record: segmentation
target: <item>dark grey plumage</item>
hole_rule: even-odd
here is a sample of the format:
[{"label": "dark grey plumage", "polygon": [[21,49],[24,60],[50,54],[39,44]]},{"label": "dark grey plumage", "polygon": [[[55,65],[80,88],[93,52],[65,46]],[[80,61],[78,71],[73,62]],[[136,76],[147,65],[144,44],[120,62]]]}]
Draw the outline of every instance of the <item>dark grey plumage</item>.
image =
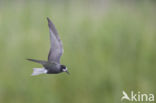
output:
[{"label": "dark grey plumage", "polygon": [[39,60],[31,59],[27,59],[27,60],[35,62],[40,64],[45,68],[34,68],[34,71],[32,75],[37,75],[45,73],[48,74],[55,74],[63,72],[67,72],[69,74],[65,65],[61,65],[60,63],[60,59],[62,55],[63,51],[62,42],[54,25],[50,19],[48,18],[47,17],[48,22],[50,37],[50,44],[51,44],[49,53],[48,57],[48,61]]}]

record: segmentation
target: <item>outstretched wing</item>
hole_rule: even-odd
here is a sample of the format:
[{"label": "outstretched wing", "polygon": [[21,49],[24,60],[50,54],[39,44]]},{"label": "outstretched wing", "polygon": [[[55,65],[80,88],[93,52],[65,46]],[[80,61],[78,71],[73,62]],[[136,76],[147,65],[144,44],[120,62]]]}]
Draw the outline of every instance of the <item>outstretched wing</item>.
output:
[{"label": "outstretched wing", "polygon": [[44,65],[48,62],[41,60],[30,59],[27,59],[27,60],[38,63]]},{"label": "outstretched wing", "polygon": [[62,55],[63,51],[62,43],[59,36],[57,31],[54,25],[50,19],[48,18],[47,17],[49,29],[50,35],[50,43],[51,45],[48,57],[48,61],[57,62],[55,63],[60,63],[60,59]]}]

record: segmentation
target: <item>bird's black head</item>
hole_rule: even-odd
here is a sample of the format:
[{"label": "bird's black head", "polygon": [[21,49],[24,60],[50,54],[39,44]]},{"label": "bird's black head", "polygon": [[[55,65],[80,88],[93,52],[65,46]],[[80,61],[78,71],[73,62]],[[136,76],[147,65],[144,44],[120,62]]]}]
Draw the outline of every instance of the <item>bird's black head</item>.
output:
[{"label": "bird's black head", "polygon": [[65,73],[69,74],[67,67],[65,65],[61,65],[61,72],[67,72]]}]

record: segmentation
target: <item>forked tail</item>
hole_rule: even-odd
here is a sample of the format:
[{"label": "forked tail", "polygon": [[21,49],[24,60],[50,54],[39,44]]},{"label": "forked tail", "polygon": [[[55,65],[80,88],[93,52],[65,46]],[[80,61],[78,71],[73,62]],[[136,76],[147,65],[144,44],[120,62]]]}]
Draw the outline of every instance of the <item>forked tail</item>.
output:
[{"label": "forked tail", "polygon": [[47,72],[48,71],[44,68],[33,68],[33,71],[32,76],[43,74],[46,74]]}]

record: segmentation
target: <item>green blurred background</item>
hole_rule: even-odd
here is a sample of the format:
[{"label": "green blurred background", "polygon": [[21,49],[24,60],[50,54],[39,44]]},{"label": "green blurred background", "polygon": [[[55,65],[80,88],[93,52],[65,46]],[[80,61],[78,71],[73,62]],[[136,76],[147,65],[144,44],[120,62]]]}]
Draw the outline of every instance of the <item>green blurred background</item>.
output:
[{"label": "green blurred background", "polygon": [[[4,1],[0,0],[0,5],[0,103],[120,103],[123,89],[129,94],[132,90],[137,93],[139,91],[142,93],[156,93],[156,2],[153,0],[78,0],[80,1],[72,0],[56,0],[52,1],[48,0],[43,1],[39,0],[26,1],[22,0],[8,0]],[[49,17],[54,23],[58,31],[63,42],[64,49],[64,53],[61,60],[61,63],[66,65],[72,75],[67,75],[65,72],[57,75],[41,75],[32,77],[31,75],[33,67],[41,67],[43,66],[24,60],[30,58],[42,60],[47,60],[50,45],[49,40],[49,34],[46,17]]]}]

